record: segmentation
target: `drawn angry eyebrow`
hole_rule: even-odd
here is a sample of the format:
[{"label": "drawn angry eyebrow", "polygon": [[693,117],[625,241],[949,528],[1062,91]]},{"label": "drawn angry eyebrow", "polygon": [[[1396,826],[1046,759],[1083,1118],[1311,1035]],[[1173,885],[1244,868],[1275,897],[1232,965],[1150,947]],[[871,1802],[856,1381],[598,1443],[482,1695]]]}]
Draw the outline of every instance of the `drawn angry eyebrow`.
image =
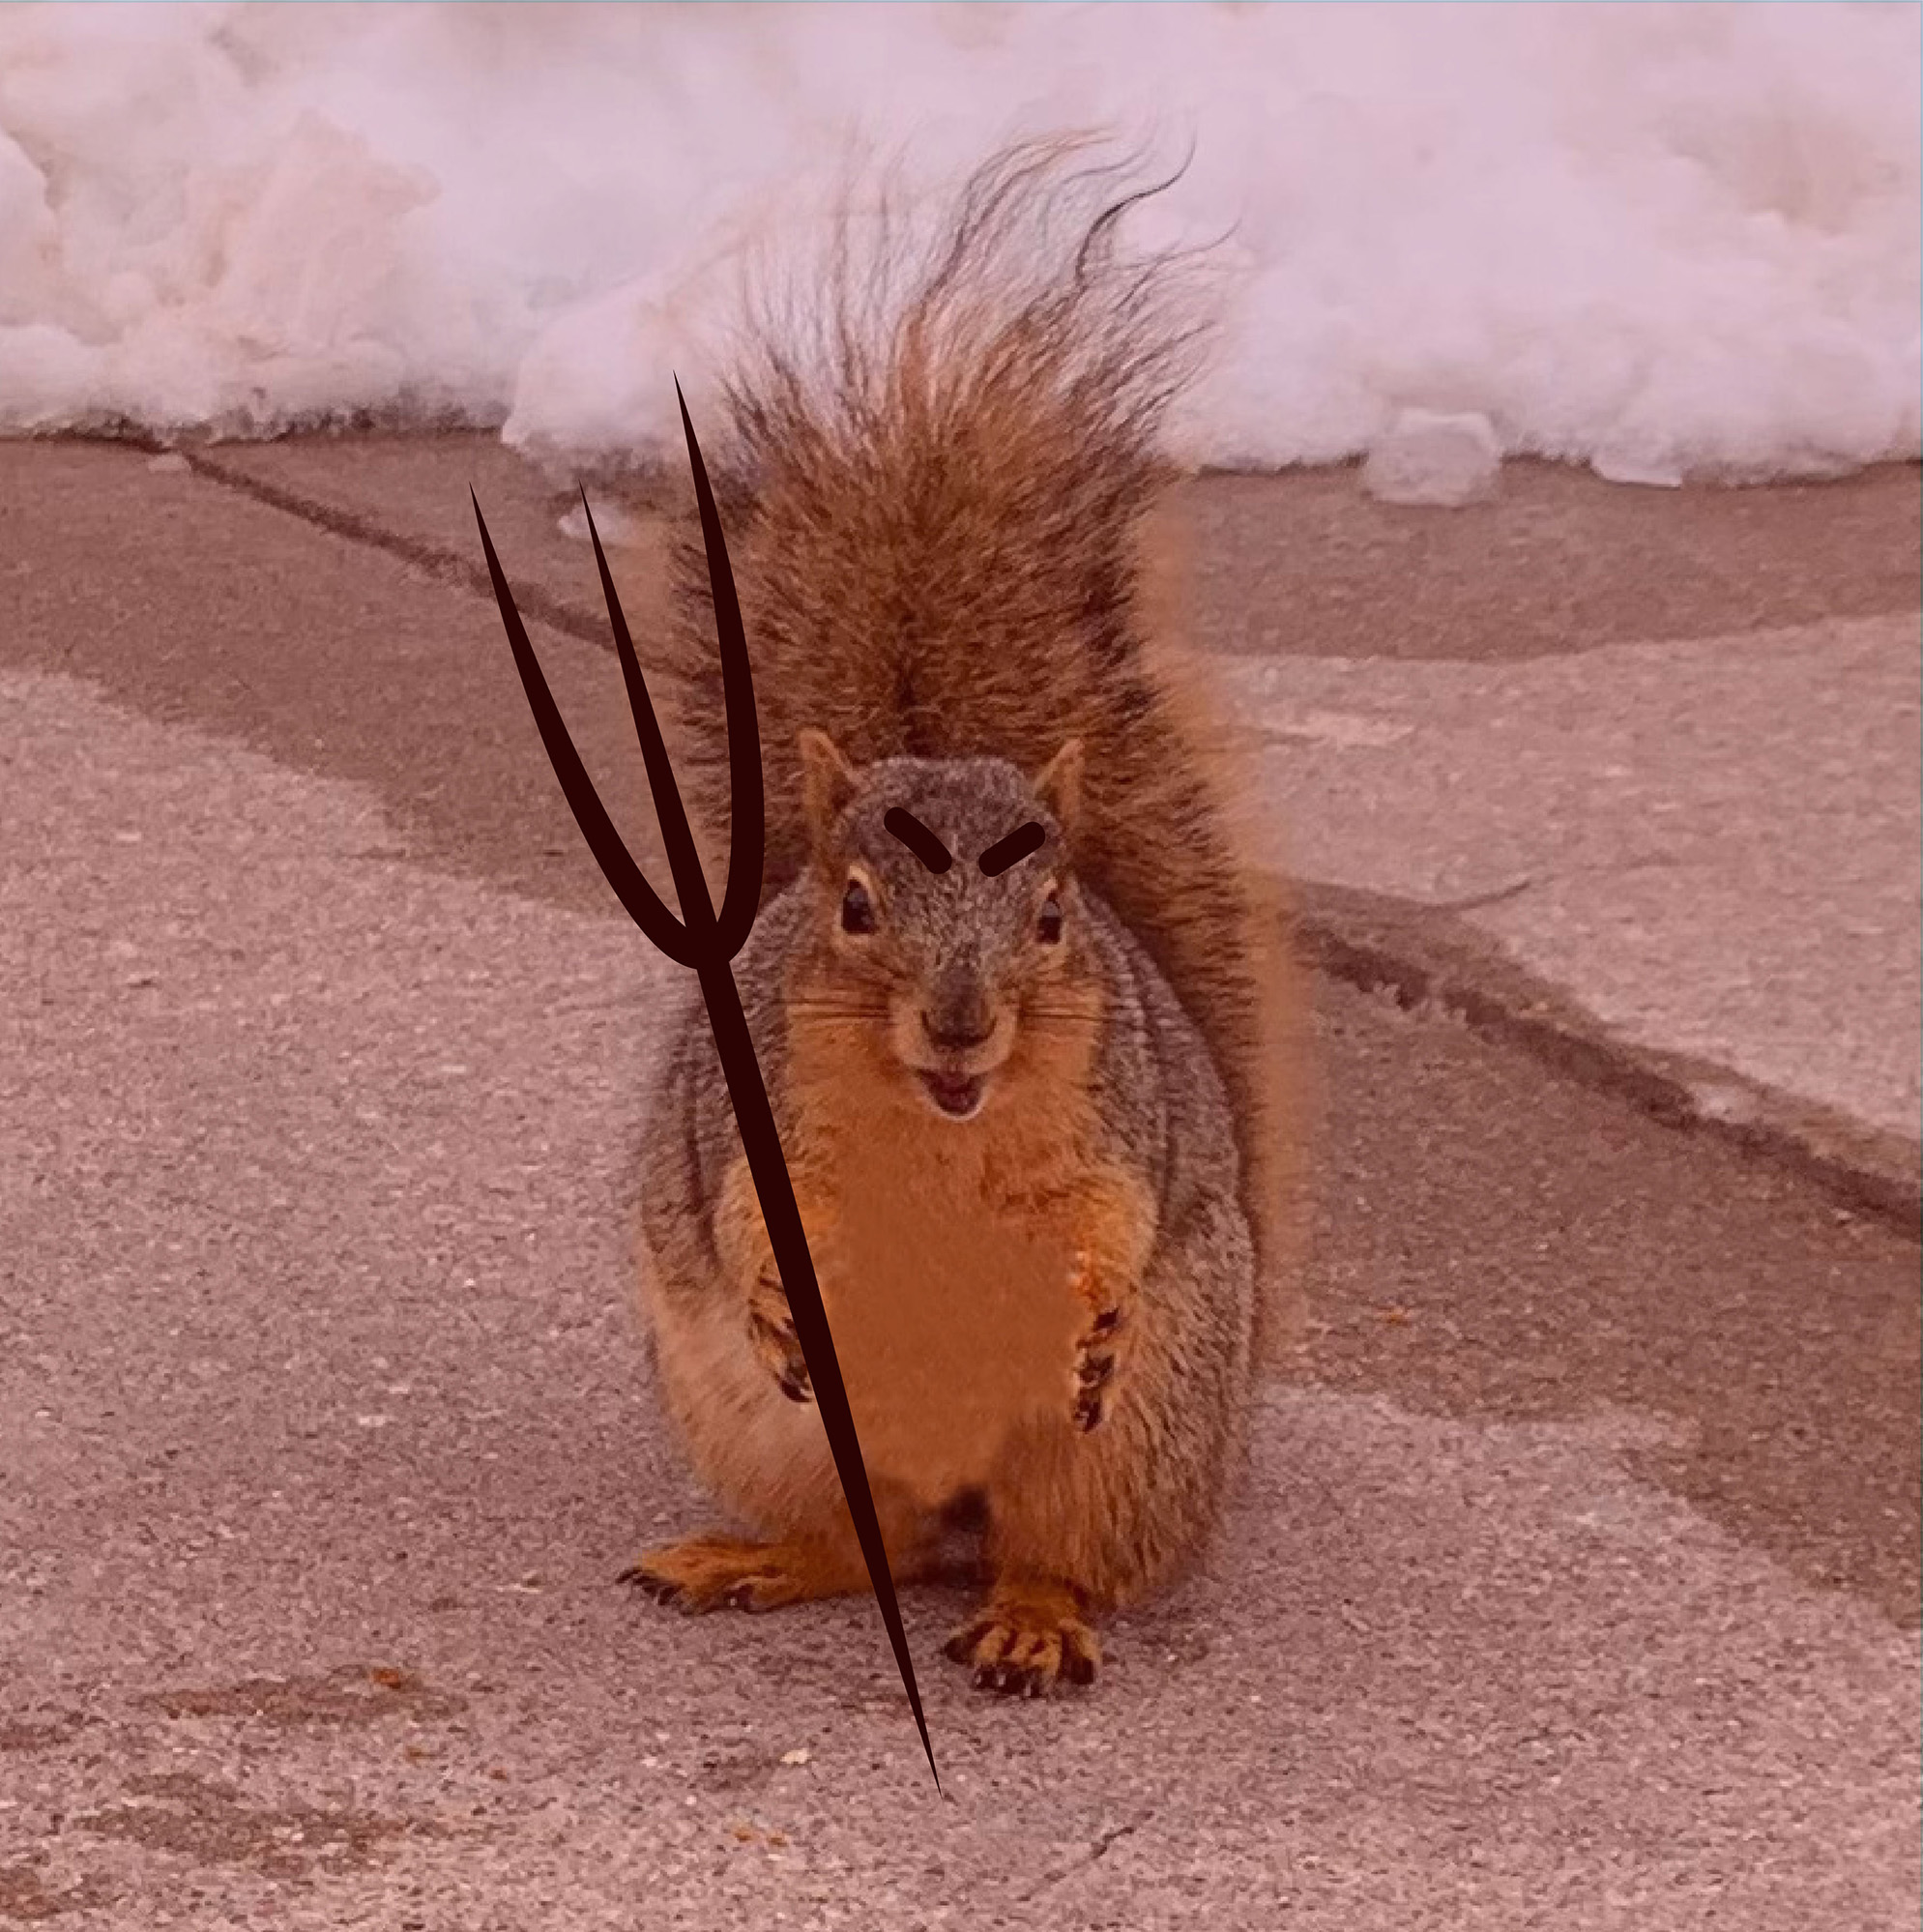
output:
[{"label": "drawn angry eyebrow", "polygon": [[1029,821],[982,852],[978,861],[979,868],[984,875],[992,877],[1009,868],[1045,843],[1045,834],[1038,822]]},{"label": "drawn angry eyebrow", "polygon": [[919,860],[928,870],[937,874],[947,871],[952,864],[952,857],[939,837],[903,807],[890,807],[884,815],[884,826]]}]

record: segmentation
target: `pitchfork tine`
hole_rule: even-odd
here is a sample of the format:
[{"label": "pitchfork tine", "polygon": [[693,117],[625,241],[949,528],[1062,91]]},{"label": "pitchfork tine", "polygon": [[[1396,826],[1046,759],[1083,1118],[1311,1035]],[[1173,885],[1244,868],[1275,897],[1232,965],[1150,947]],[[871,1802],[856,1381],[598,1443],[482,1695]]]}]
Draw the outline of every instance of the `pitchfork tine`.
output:
[{"label": "pitchfork tine", "polygon": [[774,1118],[730,963],[749,934],[759,902],[766,836],[758,730],[744,633],[719,520],[687,410],[677,385],[710,568],[721,661],[731,773],[731,855],[723,908],[717,922],[672,770],[588,502],[582,493],[599,575],[683,916],[678,922],[649,886],[603,808],[547,688],[475,499],[475,509],[495,595],[539,730],[582,833],[624,907],[661,951],[698,976],[745,1156],[844,1494],[931,1771],[940,1781],[859,1442]]}]

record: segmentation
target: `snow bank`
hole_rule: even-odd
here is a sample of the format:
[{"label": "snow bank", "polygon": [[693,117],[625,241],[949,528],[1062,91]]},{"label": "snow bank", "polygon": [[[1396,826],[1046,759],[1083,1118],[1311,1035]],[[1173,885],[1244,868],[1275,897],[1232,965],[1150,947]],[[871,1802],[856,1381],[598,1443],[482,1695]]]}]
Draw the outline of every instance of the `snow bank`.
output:
[{"label": "snow bank", "polygon": [[1499,450],[1584,459],[1619,476],[1816,473],[1919,452],[1920,9],[1821,1],[1808,6],[9,6],[0,10],[0,430],[127,424],[254,433],[347,415],[491,423],[533,451],[647,444],[669,428],[674,369],[697,401],[745,248],[805,248],[819,195],[860,140],[906,157],[914,179],[936,184],[1009,134],[1102,121],[1195,161],[1156,220],[1198,240],[1235,226],[1230,325],[1216,367],[1180,424],[1195,458],[1254,467],[1342,458],[1376,449],[1400,422],[1482,417]]}]

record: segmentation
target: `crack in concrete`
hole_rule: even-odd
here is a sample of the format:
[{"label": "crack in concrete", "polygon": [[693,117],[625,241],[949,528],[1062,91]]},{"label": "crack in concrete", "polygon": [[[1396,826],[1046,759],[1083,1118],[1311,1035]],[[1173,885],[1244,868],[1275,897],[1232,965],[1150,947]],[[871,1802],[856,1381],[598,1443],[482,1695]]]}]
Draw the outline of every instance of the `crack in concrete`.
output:
[{"label": "crack in concrete", "polygon": [[1027,1905],[1085,1873],[1100,1860],[1118,1841],[1134,1833],[1152,1816],[1152,1812],[1145,1812],[1135,1818],[1099,1832],[1087,1850],[1068,1864],[1045,1877],[1017,1896],[1017,1904]]},{"label": "crack in concrete", "polygon": [[1420,956],[1420,948],[1399,945],[1337,915],[1298,911],[1293,923],[1299,955],[1314,971],[1364,992],[1389,995],[1403,1011],[1435,1013],[1465,1026],[1480,1038],[1522,1051],[1559,1077],[1619,1098],[1658,1123],[1681,1132],[1712,1135],[1813,1186],[1850,1214],[1876,1220],[1910,1240],[1923,1240],[1923,1182],[1914,1146],[1798,1104],[1732,1069],[1629,1044],[1603,1032],[1600,1023],[1513,965],[1480,982]]}]

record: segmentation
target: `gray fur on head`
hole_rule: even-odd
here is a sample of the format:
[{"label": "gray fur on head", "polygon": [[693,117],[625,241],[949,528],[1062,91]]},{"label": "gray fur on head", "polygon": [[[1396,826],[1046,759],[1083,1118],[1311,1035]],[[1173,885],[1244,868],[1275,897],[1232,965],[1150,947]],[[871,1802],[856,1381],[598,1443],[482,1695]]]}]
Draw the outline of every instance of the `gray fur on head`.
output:
[{"label": "gray fur on head", "polygon": [[[873,919],[873,932],[842,936],[836,950],[849,968],[900,988],[914,986],[932,1035],[946,1039],[987,1035],[1003,1003],[1058,966],[1071,944],[1072,895],[1064,825],[1075,761],[1072,749],[1033,777],[1003,758],[947,759],[888,758],[858,769],[847,764],[824,737],[803,747],[823,920],[837,924],[850,885],[858,887]],[[1034,852],[991,877],[980,868],[982,855],[1030,822],[1041,827],[1044,841]],[[950,864],[936,871],[887,824],[889,813],[905,810],[947,850]],[[1040,939],[1036,922],[1051,899],[1064,917],[1060,939]]]}]

